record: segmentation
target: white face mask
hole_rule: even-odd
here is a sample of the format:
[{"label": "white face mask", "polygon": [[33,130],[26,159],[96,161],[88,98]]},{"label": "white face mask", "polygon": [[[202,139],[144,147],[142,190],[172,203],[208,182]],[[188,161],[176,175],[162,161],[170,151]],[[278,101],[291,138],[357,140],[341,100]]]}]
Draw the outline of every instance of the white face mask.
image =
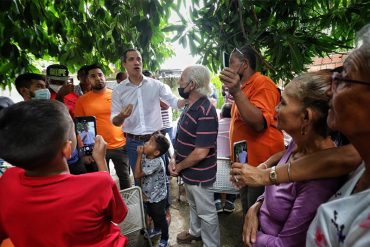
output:
[{"label": "white face mask", "polygon": [[61,88],[63,85],[49,84],[49,86],[54,92],[58,93]]},{"label": "white face mask", "polygon": [[52,97],[51,96],[49,89],[45,88],[43,89],[39,89],[34,91],[34,95],[33,99],[43,99],[48,100]]}]

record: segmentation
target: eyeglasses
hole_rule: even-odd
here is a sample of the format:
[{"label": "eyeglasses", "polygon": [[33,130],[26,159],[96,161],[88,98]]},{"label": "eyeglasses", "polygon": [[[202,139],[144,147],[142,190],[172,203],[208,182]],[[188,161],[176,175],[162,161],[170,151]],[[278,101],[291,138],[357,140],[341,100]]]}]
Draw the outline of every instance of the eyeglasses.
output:
[{"label": "eyeglasses", "polygon": [[332,92],[337,92],[338,87],[339,85],[343,85],[343,83],[348,83],[346,84],[352,83],[357,84],[361,84],[370,86],[370,82],[354,80],[348,79],[343,77],[343,74],[338,72],[334,72],[332,75],[331,88]]},{"label": "eyeglasses", "polygon": [[239,49],[235,47],[232,51],[232,53],[236,52],[240,54],[238,55],[242,55],[240,56],[244,57],[244,53],[239,50]]}]

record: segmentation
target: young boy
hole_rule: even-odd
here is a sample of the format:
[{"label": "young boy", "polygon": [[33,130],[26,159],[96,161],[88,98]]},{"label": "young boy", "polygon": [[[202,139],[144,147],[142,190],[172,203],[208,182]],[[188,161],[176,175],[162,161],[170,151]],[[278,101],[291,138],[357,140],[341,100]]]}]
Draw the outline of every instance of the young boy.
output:
[{"label": "young boy", "polygon": [[149,233],[150,237],[161,234],[161,238],[158,247],[169,247],[169,241],[168,224],[166,218],[166,205],[167,199],[166,174],[163,160],[161,156],[166,153],[170,145],[166,137],[161,134],[155,134],[142,146],[137,146],[137,158],[134,175],[136,180],[141,178],[141,185],[143,193],[144,201],[148,215],[153,219],[154,225],[154,229]]},{"label": "young boy", "polygon": [[65,247],[74,246],[127,246],[127,238],[121,235],[119,227],[113,224],[123,221],[127,213],[127,208],[114,182],[107,171],[105,159],[105,152],[106,144],[101,136],[97,136],[93,156],[101,172],[79,175],[71,175],[68,169],[67,160],[76,146],[76,137],[74,129],[74,125],[67,108],[61,102],[45,100],[34,100],[15,104],[0,112],[0,157],[17,167],[8,169],[0,179],[0,242],[8,236],[17,247],[30,246],[61,246]]}]

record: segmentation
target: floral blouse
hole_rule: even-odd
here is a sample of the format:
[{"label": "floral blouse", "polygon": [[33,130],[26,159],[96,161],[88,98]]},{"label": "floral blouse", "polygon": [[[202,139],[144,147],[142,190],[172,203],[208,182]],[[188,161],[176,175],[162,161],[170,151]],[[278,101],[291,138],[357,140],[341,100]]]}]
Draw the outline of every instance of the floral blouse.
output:
[{"label": "floral blouse", "polygon": [[353,173],[351,177],[341,189],[332,197],[330,201],[320,206],[315,217],[310,226],[307,235],[306,242],[306,246],[317,246],[321,247],[332,246],[337,246],[366,247],[370,246],[370,189],[357,193],[351,194],[360,178],[366,169],[363,162],[360,167]]}]

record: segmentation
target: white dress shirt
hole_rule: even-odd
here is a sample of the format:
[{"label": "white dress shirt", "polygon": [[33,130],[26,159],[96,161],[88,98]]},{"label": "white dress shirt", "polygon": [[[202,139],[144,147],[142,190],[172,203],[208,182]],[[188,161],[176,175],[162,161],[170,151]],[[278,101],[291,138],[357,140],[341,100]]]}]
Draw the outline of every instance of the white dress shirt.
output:
[{"label": "white dress shirt", "polygon": [[143,80],[138,85],[132,84],[129,80],[129,78],[121,82],[113,91],[112,95],[111,116],[111,120],[116,116],[129,104],[133,104],[133,110],[130,116],[124,120],[124,132],[136,135],[143,135],[150,134],[161,129],[162,129],[162,124],[160,104],[160,97],[172,107],[178,109],[177,105],[178,101],[177,97],[173,95],[171,89],[161,82],[151,78],[143,76]]}]

